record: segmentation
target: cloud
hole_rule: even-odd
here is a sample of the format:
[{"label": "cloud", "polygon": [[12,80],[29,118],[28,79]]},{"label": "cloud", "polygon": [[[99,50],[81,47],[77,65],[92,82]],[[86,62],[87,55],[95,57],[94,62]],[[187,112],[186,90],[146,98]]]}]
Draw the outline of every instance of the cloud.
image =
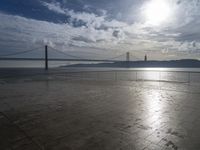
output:
[{"label": "cloud", "polygon": [[[180,24],[181,16],[179,21],[172,19],[172,22],[162,27],[156,27],[149,26],[140,21],[131,23],[114,19],[109,17],[106,10],[99,14],[97,14],[90,12],[77,12],[68,8],[62,7],[61,3],[55,2],[49,3],[45,2],[41,2],[42,5],[46,7],[51,11],[56,13],[65,15],[70,18],[68,23],[54,23],[27,18],[14,15],[9,15],[0,13],[1,22],[0,23],[0,44],[4,52],[17,48],[19,51],[28,47],[47,44],[52,47],[58,48],[64,51],[81,51],[90,53],[94,51],[102,55],[106,55],[105,51],[112,55],[119,53],[130,51],[142,58],[144,54],[148,52],[153,55],[151,52],[153,51],[155,55],[151,58],[158,59],[170,59],[172,56],[178,58],[183,56],[179,53],[194,54],[192,57],[197,57],[195,54],[199,52],[200,46],[199,41],[200,29],[199,25],[200,23],[196,18],[191,8],[198,7],[192,3],[192,5],[182,0],[182,1],[176,3],[174,9],[178,11],[179,9],[184,8],[187,13],[183,13],[187,20]],[[89,10],[90,5],[84,8]],[[175,15],[179,16],[181,14],[178,13]],[[199,11],[196,8],[195,11]]]},{"label": "cloud", "polygon": [[113,43],[116,38],[112,35],[113,31],[112,29],[106,30],[98,30],[93,27],[87,28],[89,27],[74,27],[69,24],[60,24],[52,23],[45,21],[40,21],[26,18],[18,16],[9,15],[0,13],[1,22],[0,23],[0,43],[1,47],[4,51],[8,51],[16,49],[16,46],[20,50],[26,49],[29,45],[29,47],[47,44],[53,47],[62,48],[63,51],[69,48],[73,45],[75,47],[82,47],[82,48],[86,47],[96,49],[105,49],[110,50],[106,46],[109,42]]},{"label": "cloud", "polygon": [[[58,2],[46,3],[48,2],[41,2],[42,4],[50,10],[60,14],[65,14],[65,15],[70,17],[71,24],[81,21],[84,22],[87,27],[103,28],[107,28],[111,27],[114,28],[126,26],[127,24],[123,22],[118,21],[114,19],[113,19],[109,21],[105,19],[109,16],[107,16],[107,11],[105,10],[100,9],[99,11],[101,15],[98,15],[94,13],[82,12],[74,12],[74,10],[72,10],[65,8],[61,8],[61,4]],[[87,8],[90,6],[86,5],[84,6]]]},{"label": "cloud", "polygon": [[49,3],[41,1],[42,5],[46,7],[50,10],[60,14],[66,14],[65,10],[61,8],[61,6],[59,2]]}]

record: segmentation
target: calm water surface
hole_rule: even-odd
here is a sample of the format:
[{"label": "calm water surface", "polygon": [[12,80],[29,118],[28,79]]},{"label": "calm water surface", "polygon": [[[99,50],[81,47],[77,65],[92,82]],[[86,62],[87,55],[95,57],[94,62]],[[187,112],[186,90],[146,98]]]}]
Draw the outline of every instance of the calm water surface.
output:
[{"label": "calm water surface", "polygon": [[[74,70],[80,71],[101,70],[99,71],[104,70],[138,70],[155,71],[185,71],[196,72],[200,72],[200,68],[111,68],[101,67],[103,68],[97,67],[67,67],[66,70],[71,70],[76,71]],[[0,68],[43,68],[45,64],[44,61],[6,61],[0,60]],[[57,61],[49,61],[49,67],[53,68],[63,66],[75,64],[80,63],[93,63],[91,62],[75,62]]]}]

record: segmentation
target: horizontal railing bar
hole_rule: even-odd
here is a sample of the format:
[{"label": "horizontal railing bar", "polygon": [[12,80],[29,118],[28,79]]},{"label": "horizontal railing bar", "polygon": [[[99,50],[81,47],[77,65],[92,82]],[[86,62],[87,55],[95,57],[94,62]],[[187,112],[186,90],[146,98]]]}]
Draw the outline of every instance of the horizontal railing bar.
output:
[{"label": "horizontal railing bar", "polygon": [[[85,71],[81,70],[82,71],[76,70],[78,71],[71,71],[67,73],[73,73],[88,72],[156,72],[154,73],[159,72],[157,73],[161,72],[165,72],[168,73],[166,72],[173,73],[200,73],[200,71],[183,71],[179,70],[181,71],[177,71],[169,70],[170,71],[164,70],[95,70],[97,71],[89,70],[88,71],[84,70]],[[68,71],[67,69],[66,71]]]}]

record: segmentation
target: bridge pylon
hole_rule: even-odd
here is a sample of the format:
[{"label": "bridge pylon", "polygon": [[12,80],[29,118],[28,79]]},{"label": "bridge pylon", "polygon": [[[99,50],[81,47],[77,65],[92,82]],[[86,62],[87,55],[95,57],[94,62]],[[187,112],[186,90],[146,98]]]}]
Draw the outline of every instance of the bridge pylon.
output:
[{"label": "bridge pylon", "polygon": [[45,70],[48,70],[48,47],[49,46],[45,45]]},{"label": "bridge pylon", "polygon": [[130,60],[130,52],[127,52],[126,55],[126,61],[129,62]]}]

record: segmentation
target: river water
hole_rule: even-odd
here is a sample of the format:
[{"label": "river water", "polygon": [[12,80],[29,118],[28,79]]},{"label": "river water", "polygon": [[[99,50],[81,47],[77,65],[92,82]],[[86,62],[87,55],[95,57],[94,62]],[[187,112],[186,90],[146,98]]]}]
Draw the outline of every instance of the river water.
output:
[{"label": "river water", "polygon": [[[95,67],[60,67],[63,66],[79,63],[81,62],[50,61],[49,64],[50,68],[48,72],[49,73],[68,75],[75,77],[81,78],[94,79],[119,80],[145,80],[162,81],[166,81],[190,83],[200,83],[200,68],[117,68]],[[19,76],[45,73],[44,69],[44,62],[42,61],[0,61],[0,78],[8,76]],[[13,69],[8,69],[8,68],[12,68]],[[87,63],[89,62],[84,62]]]}]

